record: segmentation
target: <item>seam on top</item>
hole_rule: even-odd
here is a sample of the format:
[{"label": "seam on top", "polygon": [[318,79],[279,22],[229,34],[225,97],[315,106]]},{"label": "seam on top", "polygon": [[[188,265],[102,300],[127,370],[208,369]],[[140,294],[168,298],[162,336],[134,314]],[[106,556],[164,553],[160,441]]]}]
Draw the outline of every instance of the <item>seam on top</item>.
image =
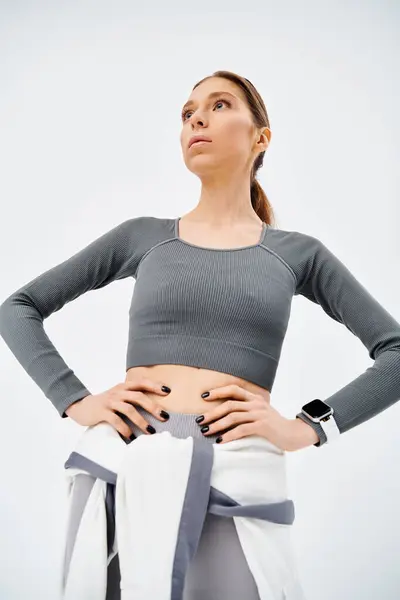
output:
[{"label": "seam on top", "polygon": [[290,266],[281,256],[271,249],[266,246],[262,243],[261,242],[260,246],[269,252],[281,261],[286,267],[289,271],[293,277],[295,285],[296,288],[297,286],[297,279],[295,274],[293,270]]},{"label": "seam on top", "polygon": [[166,240],[162,240],[161,242],[157,243],[151,247],[144,253],[139,262],[135,271],[135,278],[136,276],[136,275],[142,262],[147,255],[154,249],[164,244],[172,241],[177,238],[173,237],[175,238],[169,238]]}]

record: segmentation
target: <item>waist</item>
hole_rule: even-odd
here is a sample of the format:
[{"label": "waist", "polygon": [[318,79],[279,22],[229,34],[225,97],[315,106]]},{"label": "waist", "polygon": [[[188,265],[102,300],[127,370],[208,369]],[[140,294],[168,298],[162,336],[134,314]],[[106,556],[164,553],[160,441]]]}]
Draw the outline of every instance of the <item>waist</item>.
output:
[{"label": "waist", "polygon": [[169,387],[171,391],[167,396],[149,392],[145,392],[149,397],[167,411],[172,412],[197,416],[206,412],[228,400],[228,397],[215,400],[206,400],[201,397],[202,393],[234,384],[251,393],[261,395],[267,403],[271,400],[269,390],[251,382],[224,372],[197,367],[177,364],[158,364],[154,365],[131,367],[126,371],[126,381],[144,377]]},{"label": "waist", "polygon": [[[157,434],[167,431],[174,437],[184,439],[190,436],[197,440],[197,443],[214,444],[217,437],[225,433],[222,431],[204,436],[200,429],[201,425],[197,424],[195,418],[199,415],[196,413],[183,413],[170,411],[170,417],[168,421],[162,422],[155,417],[140,406],[135,407],[155,429]],[[280,448],[265,438],[260,438],[262,444],[267,454],[271,454],[278,458],[285,456],[285,452]],[[142,435],[147,435],[135,424],[125,417],[125,419],[129,424],[136,438]],[[134,443],[133,439],[130,443]]]},{"label": "waist", "polygon": [[[135,406],[136,410],[155,428],[157,434],[166,431],[170,432],[175,437],[184,439],[190,436],[199,440],[203,440],[204,443],[213,444],[221,433],[212,434],[204,436],[200,429],[201,425],[197,424],[195,420],[199,413],[185,413],[169,410],[170,417],[168,421],[162,422],[140,406]],[[142,435],[147,435],[134,423],[128,422],[136,438]]]}]

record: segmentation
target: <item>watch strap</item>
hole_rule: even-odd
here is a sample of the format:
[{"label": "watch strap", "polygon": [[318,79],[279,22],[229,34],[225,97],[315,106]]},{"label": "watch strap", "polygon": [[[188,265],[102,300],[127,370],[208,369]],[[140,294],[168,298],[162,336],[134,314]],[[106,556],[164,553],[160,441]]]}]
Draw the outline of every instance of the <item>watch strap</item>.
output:
[{"label": "watch strap", "polygon": [[341,434],[337,424],[334,418],[333,414],[332,414],[320,420],[320,424],[326,435],[327,443],[331,442],[338,438]]}]

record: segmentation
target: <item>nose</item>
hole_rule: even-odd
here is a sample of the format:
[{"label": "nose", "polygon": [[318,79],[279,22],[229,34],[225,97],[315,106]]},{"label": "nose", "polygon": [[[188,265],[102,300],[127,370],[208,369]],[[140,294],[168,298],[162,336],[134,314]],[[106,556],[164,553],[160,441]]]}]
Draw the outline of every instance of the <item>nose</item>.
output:
[{"label": "nose", "polygon": [[203,126],[204,124],[204,122],[199,118],[197,118],[197,124]]}]

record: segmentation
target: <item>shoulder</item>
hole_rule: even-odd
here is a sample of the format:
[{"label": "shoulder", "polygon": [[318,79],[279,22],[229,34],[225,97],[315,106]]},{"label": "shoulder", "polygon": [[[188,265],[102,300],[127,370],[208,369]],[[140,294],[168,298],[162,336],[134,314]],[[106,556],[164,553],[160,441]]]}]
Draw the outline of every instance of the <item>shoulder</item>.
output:
[{"label": "shoulder", "polygon": [[329,277],[329,273],[333,271],[343,273],[346,269],[344,265],[321,238],[309,233],[293,230],[286,230],[269,227],[264,241],[264,245],[276,253],[280,258],[284,260],[293,272],[297,282],[296,288],[298,292],[311,278],[325,276]]},{"label": "shoulder", "polygon": [[290,266],[296,274],[307,264],[313,261],[326,247],[322,241],[317,237],[308,233],[295,230],[287,230],[278,228],[268,227],[263,245],[277,254]]},{"label": "shoulder", "polygon": [[132,217],[121,222],[112,228],[111,231],[118,234],[139,237],[153,236],[158,237],[169,236],[174,231],[174,219],[170,218],[163,218],[145,215],[142,216]]},{"label": "shoulder", "polygon": [[282,249],[282,251],[288,252],[300,250],[307,252],[307,253],[312,252],[323,246],[323,242],[317,237],[308,233],[295,230],[287,230],[268,226],[266,235],[263,243],[267,246],[273,246]]},{"label": "shoulder", "polygon": [[132,217],[122,222],[112,230],[114,236],[128,251],[140,257],[150,250],[153,247],[174,237],[174,228],[175,220],[170,218],[163,218],[145,215],[144,216]]},{"label": "shoulder", "polygon": [[129,228],[130,227],[138,227],[142,226],[150,228],[157,228],[161,229],[174,224],[176,219],[170,218],[165,218],[146,215],[141,216],[128,218],[119,225],[124,225]]},{"label": "shoulder", "polygon": [[117,224],[115,228],[128,231],[134,229],[138,229],[142,227],[150,228],[155,225],[158,219],[152,216],[142,215],[144,216],[131,217]]}]

